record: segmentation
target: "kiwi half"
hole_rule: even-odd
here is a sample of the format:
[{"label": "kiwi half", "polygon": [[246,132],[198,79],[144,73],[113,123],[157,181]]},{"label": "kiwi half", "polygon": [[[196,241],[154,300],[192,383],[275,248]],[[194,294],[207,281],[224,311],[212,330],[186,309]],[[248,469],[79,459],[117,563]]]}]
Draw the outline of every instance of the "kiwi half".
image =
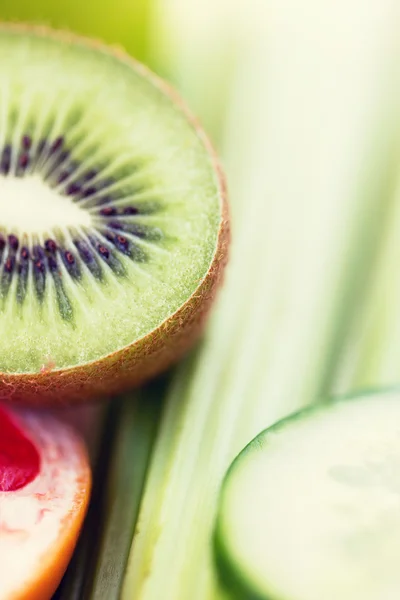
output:
[{"label": "kiwi half", "polygon": [[224,180],[216,158],[205,135],[170,88],[141,65],[119,51],[67,34],[34,27],[0,25],[0,399],[39,404],[83,401],[119,392],[128,386],[141,383],[178,359],[196,339],[212,301],[226,260],[229,231]]}]

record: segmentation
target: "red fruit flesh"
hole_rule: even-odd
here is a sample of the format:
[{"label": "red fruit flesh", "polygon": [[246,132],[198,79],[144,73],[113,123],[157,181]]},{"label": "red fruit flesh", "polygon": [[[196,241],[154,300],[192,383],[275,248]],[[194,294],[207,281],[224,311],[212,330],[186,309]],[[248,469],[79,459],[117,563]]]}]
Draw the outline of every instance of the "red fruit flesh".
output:
[{"label": "red fruit flesh", "polygon": [[0,404],[0,600],[50,600],[59,584],[69,562],[78,538],[88,504],[91,485],[91,477],[87,453],[82,440],[71,427],[47,411],[17,410]]},{"label": "red fruit flesh", "polygon": [[32,481],[38,476],[40,469],[40,456],[38,451],[34,445],[24,434],[4,409],[0,407],[0,492],[12,492],[24,487]]}]

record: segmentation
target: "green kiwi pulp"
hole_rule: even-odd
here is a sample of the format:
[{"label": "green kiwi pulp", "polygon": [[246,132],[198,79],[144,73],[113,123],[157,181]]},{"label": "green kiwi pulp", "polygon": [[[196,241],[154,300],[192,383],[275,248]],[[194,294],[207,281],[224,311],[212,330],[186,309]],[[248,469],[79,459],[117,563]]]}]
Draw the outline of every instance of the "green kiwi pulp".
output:
[{"label": "green kiwi pulp", "polygon": [[[203,135],[159,81],[131,60],[104,47],[54,33],[2,26],[0,32],[0,371],[7,384],[19,375],[73,369],[102,361],[153,334],[195,296],[208,275],[225,263],[226,221],[223,186],[215,162]],[[140,352],[135,352],[135,364],[140,362]],[[168,345],[168,327],[162,335]],[[184,329],[186,317],[179,317]],[[156,354],[163,356],[159,343]],[[192,337],[189,326],[185,337]],[[174,353],[169,350],[167,364]],[[155,364],[148,372],[158,371]]]}]

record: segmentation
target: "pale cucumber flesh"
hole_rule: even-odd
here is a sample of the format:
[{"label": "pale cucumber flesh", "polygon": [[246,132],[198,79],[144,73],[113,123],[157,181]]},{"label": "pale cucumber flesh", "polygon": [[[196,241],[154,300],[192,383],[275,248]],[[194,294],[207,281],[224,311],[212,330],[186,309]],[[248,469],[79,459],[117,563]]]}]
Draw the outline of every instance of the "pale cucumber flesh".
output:
[{"label": "pale cucumber flesh", "polygon": [[400,596],[400,391],[389,390],[338,400],[303,411],[282,421],[263,432],[246,447],[233,463],[225,479],[221,495],[216,530],[216,555],[222,578],[234,598],[270,600],[397,600]]}]

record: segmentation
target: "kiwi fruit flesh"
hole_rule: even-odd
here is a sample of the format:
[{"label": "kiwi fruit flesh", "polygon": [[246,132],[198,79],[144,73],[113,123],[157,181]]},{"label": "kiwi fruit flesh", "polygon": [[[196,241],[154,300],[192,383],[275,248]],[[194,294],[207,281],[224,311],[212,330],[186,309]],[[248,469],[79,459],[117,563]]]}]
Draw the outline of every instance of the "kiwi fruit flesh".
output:
[{"label": "kiwi fruit flesh", "polygon": [[203,132],[168,86],[123,52],[64,33],[21,26],[0,25],[0,399],[31,404],[54,404],[80,402],[113,394],[140,383],[169,366],[191,346],[199,334],[214,297],[226,261],[229,231],[224,180],[216,158]]}]

